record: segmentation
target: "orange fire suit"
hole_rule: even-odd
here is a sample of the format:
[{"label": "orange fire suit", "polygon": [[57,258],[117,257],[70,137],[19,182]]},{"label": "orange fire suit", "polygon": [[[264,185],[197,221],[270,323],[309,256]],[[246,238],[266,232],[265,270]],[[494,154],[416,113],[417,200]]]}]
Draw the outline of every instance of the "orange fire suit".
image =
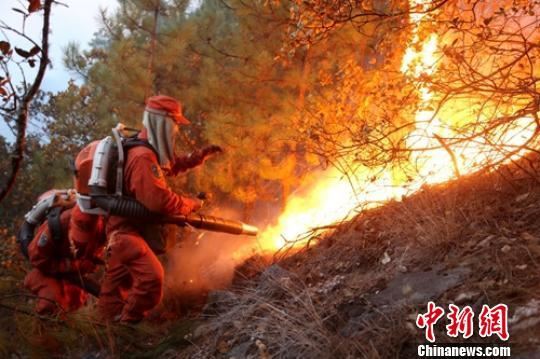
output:
[{"label": "orange fire suit", "polygon": [[[87,296],[86,292],[63,277],[84,275],[94,271],[96,266],[95,260],[100,254],[105,242],[103,223],[101,217],[83,214],[76,205],[75,207],[62,211],[60,218],[61,234],[57,241],[52,234],[47,220],[38,227],[35,235],[28,248],[29,259],[33,268],[25,277],[24,286],[38,297],[36,305],[36,312],[40,314],[54,314],[60,312],[69,312],[77,309],[85,303]],[[86,225],[88,230],[79,238],[70,240],[69,235],[76,233],[80,224]]]},{"label": "orange fire suit", "polygon": [[[107,234],[109,242],[107,248],[107,270],[102,284],[98,306],[103,316],[109,319],[117,319],[128,322],[136,322],[142,320],[148,311],[161,302],[164,271],[161,264],[142,236],[144,228],[150,224],[140,220],[136,220],[123,217],[111,216],[107,222]],[[188,214],[197,208],[199,201],[178,195],[169,188],[166,182],[155,153],[150,148],[143,146],[136,146],[128,150],[124,168],[124,193],[136,199],[152,211],[166,215]]]}]

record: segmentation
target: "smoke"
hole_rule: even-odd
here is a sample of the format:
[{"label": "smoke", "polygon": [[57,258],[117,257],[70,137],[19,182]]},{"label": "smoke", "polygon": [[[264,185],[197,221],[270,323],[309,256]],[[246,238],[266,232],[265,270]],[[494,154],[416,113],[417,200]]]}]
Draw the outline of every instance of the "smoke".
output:
[{"label": "smoke", "polygon": [[[221,233],[194,230],[189,228],[182,231],[179,242],[167,256],[165,267],[166,271],[166,289],[169,294],[179,298],[193,298],[206,294],[208,291],[225,288],[230,285],[234,277],[235,269],[256,253],[257,244],[255,237],[232,235]],[[213,214],[232,219],[241,218],[238,211],[231,209],[225,210],[221,209]]]},{"label": "smoke", "polygon": [[235,268],[249,257],[250,249],[253,245],[251,238],[214,233],[204,232],[197,236],[191,236],[177,247],[170,253],[168,267],[169,287],[178,291],[195,291],[221,288],[227,286],[232,280]]}]

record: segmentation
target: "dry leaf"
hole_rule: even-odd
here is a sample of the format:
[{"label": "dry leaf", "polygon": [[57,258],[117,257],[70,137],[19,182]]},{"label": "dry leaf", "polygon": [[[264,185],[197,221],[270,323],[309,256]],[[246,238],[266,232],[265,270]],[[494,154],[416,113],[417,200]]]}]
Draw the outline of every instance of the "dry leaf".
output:
[{"label": "dry leaf", "polygon": [[228,352],[230,350],[230,346],[229,345],[225,340],[220,340],[217,346],[218,351],[223,354]]},{"label": "dry leaf", "polygon": [[30,57],[30,53],[28,51],[21,49],[17,47],[15,47],[15,52],[20,56],[24,58],[26,58]]},{"label": "dry leaf", "polygon": [[41,51],[39,47],[37,46],[35,46],[30,50],[29,51],[30,56],[33,56],[37,54]]},{"label": "dry leaf", "polygon": [[41,9],[41,1],[39,0],[29,0],[29,4],[28,9],[29,13],[31,13],[37,11]]},{"label": "dry leaf", "polygon": [[535,236],[527,232],[522,232],[520,235],[521,238],[527,241],[533,241],[537,239]]},{"label": "dry leaf", "polygon": [[6,41],[0,41],[0,51],[5,55],[7,55],[11,49],[10,43]]}]

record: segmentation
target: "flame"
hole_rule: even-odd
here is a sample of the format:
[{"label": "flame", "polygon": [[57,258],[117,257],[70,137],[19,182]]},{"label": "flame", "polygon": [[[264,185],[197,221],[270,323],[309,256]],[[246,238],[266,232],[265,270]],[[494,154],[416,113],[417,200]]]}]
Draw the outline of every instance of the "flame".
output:
[{"label": "flame", "polygon": [[[535,122],[532,117],[522,117],[512,123],[511,127],[501,128],[488,138],[477,137],[473,140],[463,141],[454,141],[461,136],[452,128],[459,124],[467,123],[467,118],[476,118],[472,112],[465,110],[471,105],[464,100],[452,102],[452,112],[444,121],[430,108],[435,96],[427,87],[420,82],[418,89],[420,101],[419,108],[415,116],[415,129],[407,138],[407,147],[413,151],[411,161],[415,167],[418,177],[422,182],[431,184],[444,182],[454,178],[459,174],[468,174],[476,171],[484,165],[497,162],[506,156],[501,152],[494,152],[491,140],[495,138],[497,143],[503,143],[507,147],[524,145],[534,134]],[[437,69],[438,36],[432,33],[427,40],[422,44],[421,51],[417,52],[414,46],[409,46],[406,50],[400,71],[410,78],[418,80],[423,76],[432,76]],[[418,43],[419,39],[418,32],[425,17],[430,15],[425,11],[431,0],[410,0],[410,8],[418,10],[410,16],[414,25],[413,29],[412,44]],[[444,142],[444,137],[455,143],[450,145]],[[455,109],[461,110],[462,114],[457,116]],[[521,153],[517,153],[510,158],[520,157]],[[478,120],[482,121],[481,116]]]},{"label": "flame", "polygon": [[[426,183],[432,184],[445,182],[461,174],[473,173],[487,164],[504,158],[504,153],[493,153],[490,140],[477,138],[473,141],[454,141],[459,135],[452,127],[465,122],[473,115],[465,110],[470,106],[465,102],[454,102],[452,114],[443,120],[430,106],[436,97],[427,86],[423,85],[420,78],[436,74],[439,39],[436,34],[432,34],[419,46],[420,41],[419,32],[425,19],[431,15],[424,11],[430,0],[409,0],[410,8],[414,10],[410,17],[412,27],[411,42],[404,54],[401,65],[401,72],[407,77],[418,84],[419,107],[415,115],[415,127],[406,139],[406,144],[411,151],[410,166],[415,168],[417,174],[413,181],[406,184],[396,184],[391,170],[363,170],[346,178],[336,169],[330,169],[318,174],[316,182],[302,188],[288,199],[284,210],[278,219],[276,224],[265,229],[258,238],[258,250],[264,253],[274,253],[284,247],[291,248],[304,246],[309,237],[313,241],[313,234],[326,229],[336,223],[349,219],[363,209],[377,206],[392,199],[398,199],[417,190]],[[492,136],[499,143],[518,146],[523,144],[533,136],[535,124],[533,118],[523,117],[513,123],[512,127],[507,127]],[[455,108],[464,109],[461,116],[455,115]],[[446,144],[443,139],[450,139]]]},{"label": "flame", "polygon": [[358,213],[359,204],[364,204],[363,209],[373,207],[392,198],[397,198],[404,194],[404,189],[392,185],[392,177],[389,172],[375,182],[369,182],[376,175],[374,171],[366,171],[362,173],[362,180],[355,178],[354,182],[364,183],[361,193],[357,186],[336,169],[333,168],[318,174],[316,183],[299,193],[294,195],[289,199],[283,212],[280,216],[277,224],[270,227],[263,231],[259,237],[260,250],[264,252],[273,252],[285,246],[297,247],[305,244],[308,236],[335,224],[349,219]]}]

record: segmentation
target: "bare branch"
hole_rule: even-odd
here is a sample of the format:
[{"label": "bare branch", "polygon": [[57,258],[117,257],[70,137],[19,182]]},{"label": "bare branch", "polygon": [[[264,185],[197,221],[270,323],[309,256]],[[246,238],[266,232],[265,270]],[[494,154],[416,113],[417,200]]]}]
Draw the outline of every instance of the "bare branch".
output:
[{"label": "bare branch", "polygon": [[0,192],[0,202],[7,196],[14,186],[15,182],[23,161],[26,142],[26,132],[28,121],[28,114],[30,104],[37,93],[40,87],[49,62],[48,52],[49,48],[49,36],[51,8],[53,0],[45,0],[43,7],[44,14],[41,38],[41,54],[38,71],[32,84],[26,93],[22,96],[22,100],[18,109],[18,113],[16,121],[17,134],[16,141],[14,145],[14,151],[12,155],[11,172],[6,182]]}]

